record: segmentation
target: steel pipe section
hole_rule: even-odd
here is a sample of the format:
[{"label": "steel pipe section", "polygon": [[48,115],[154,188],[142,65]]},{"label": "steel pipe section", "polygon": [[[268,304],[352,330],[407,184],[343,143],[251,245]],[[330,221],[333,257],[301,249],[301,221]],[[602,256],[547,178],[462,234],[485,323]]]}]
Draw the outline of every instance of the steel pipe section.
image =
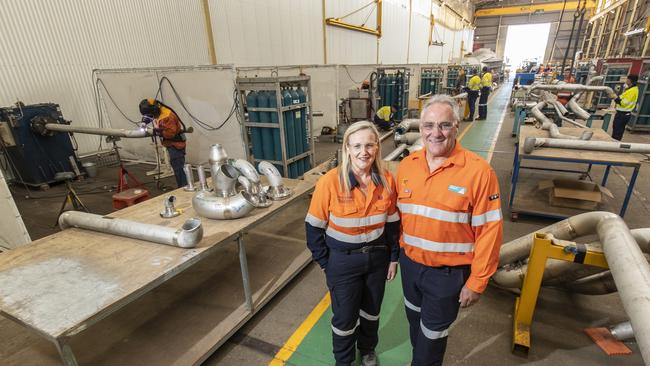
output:
[{"label": "steel pipe section", "polygon": [[399,145],[399,146],[384,157],[383,161],[393,161],[395,160],[400,156],[408,149],[408,145],[404,143]]},{"label": "steel pipe section", "polygon": [[647,261],[622,218],[615,215],[602,218],[597,225],[597,232],[600,240],[603,244],[603,249],[611,272],[626,312],[630,319],[635,336],[645,363],[650,363],[650,316],[646,315],[650,307],[650,267]]},{"label": "steel pipe section", "polygon": [[421,136],[420,132],[406,132],[403,134],[394,133],[394,141],[396,146],[397,146],[402,143],[404,143],[408,145],[411,145],[415,143]]},{"label": "steel pipe section", "polygon": [[545,147],[571,149],[581,150],[604,151],[614,152],[637,153],[645,154],[650,153],[650,144],[616,142],[604,141],[569,140],[564,139],[527,137],[524,143],[524,152],[529,154],[536,148],[541,147]]},{"label": "steel pipe section", "polygon": [[587,91],[596,92],[606,92],[612,98],[616,98],[617,96],[615,92],[609,87],[605,86],[597,86],[577,84],[556,84],[552,85],[546,84],[539,84],[533,85],[529,87],[523,87],[529,92],[536,90],[541,90],[558,92],[565,91],[577,93],[578,92],[583,92]]},{"label": "steel pipe section", "polygon": [[182,227],[178,229],[157,225],[141,223],[133,221],[103,216],[77,211],[65,211],[58,219],[59,225],[62,230],[73,227],[116,235],[184,248],[194,248],[201,241],[203,234],[203,230],[201,222],[199,218],[193,218],[186,220]]},{"label": "steel pipe section", "polygon": [[248,214],[255,208],[253,198],[246,192],[240,192],[233,196],[225,197],[215,196],[212,192],[204,191],[200,191],[195,194],[192,200],[192,205],[194,209],[200,216],[212,219],[222,220],[227,219],[238,219]]},{"label": "steel pipe section", "polygon": [[44,125],[45,129],[52,131],[59,132],[78,133],[87,134],[108,136],[130,138],[140,138],[152,136],[152,131],[147,129],[144,127],[130,130],[126,129],[120,129],[98,128],[75,126],[53,123],[48,123]]},{"label": "steel pipe section", "polygon": [[634,334],[631,323],[628,321],[626,322],[620,323],[609,328],[612,335],[617,339],[622,341],[633,338]]},{"label": "steel pipe section", "polygon": [[419,129],[420,121],[419,119],[405,119],[396,126],[395,130],[396,134],[404,134],[409,131],[415,131]]}]

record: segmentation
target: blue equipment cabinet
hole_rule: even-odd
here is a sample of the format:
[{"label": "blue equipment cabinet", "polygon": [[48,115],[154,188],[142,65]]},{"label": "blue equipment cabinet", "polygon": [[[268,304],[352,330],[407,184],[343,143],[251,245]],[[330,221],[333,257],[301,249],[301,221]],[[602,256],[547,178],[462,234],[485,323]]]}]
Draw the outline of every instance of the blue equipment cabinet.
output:
[{"label": "blue equipment cabinet", "polygon": [[[255,165],[263,160],[268,161],[275,165],[284,177],[297,178],[301,176],[314,165],[314,155],[313,144],[309,141],[312,137],[311,94],[310,77],[305,75],[290,77],[237,77],[237,90],[240,102],[245,107],[240,109],[240,117],[247,132],[243,134],[247,148],[247,157]],[[247,98],[253,91],[257,94],[257,99]],[[258,144],[261,144],[262,156],[258,156],[260,149]],[[261,142],[256,137],[261,135]],[[256,134],[259,129],[262,134]]]},{"label": "blue equipment cabinet", "polygon": [[50,103],[27,105],[18,102],[15,107],[0,108],[0,127],[3,131],[2,136],[2,147],[15,169],[14,173],[15,177],[30,186],[43,187],[55,182],[54,175],[59,172],[74,172],[70,158],[75,162],[79,170],[84,171],[76,156],[71,140],[71,134],[67,133],[48,131],[43,126],[48,123],[69,124],[63,117],[59,105]]}]

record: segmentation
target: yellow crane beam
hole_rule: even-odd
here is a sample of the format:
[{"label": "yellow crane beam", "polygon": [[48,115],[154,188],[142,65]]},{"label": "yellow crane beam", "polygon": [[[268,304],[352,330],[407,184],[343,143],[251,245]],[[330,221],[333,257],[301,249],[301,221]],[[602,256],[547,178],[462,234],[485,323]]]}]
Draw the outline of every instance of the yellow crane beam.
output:
[{"label": "yellow crane beam", "polygon": [[[513,15],[518,15],[542,12],[558,12],[562,10],[564,3],[562,2],[555,3],[535,4],[527,5],[513,6],[497,8],[490,8],[477,10],[474,14],[475,18],[482,17],[504,16]],[[565,10],[570,11],[577,10],[582,1],[567,1]],[[596,0],[587,0],[586,8],[596,8]]]}]

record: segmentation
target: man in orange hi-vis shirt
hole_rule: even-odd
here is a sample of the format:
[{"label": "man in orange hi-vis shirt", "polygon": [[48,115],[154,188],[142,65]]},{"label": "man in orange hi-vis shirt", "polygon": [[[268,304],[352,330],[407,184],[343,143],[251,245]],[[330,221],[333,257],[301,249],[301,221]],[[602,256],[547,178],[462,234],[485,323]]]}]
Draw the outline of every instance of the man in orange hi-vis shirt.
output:
[{"label": "man in orange hi-vis shirt", "polygon": [[399,166],[396,181],[402,232],[400,240],[401,253],[399,257],[406,312],[410,327],[410,338],[413,349],[412,366],[442,365],[449,328],[457,316],[459,307],[467,307],[477,302],[497,267],[502,236],[502,217],[498,182],[495,173],[485,160],[462,147],[456,140],[460,118],[456,102],[447,95],[435,95],[423,108],[420,120],[420,131],[425,147],[404,159]]}]

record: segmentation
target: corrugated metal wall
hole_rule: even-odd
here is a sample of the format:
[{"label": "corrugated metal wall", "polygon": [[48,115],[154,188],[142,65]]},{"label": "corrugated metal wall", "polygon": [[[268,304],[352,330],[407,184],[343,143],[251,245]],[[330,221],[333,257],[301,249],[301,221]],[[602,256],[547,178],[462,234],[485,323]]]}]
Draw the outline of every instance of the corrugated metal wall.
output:
[{"label": "corrugated metal wall", "polygon": [[[91,74],[93,69],[104,68],[200,64],[209,62],[205,28],[200,1],[159,0],[155,1],[101,0],[72,1],[58,0],[45,1],[33,0],[0,0],[0,106],[8,106],[20,100],[27,104],[49,102],[60,104],[65,117],[77,125],[96,126],[98,122]],[[94,151],[97,147],[99,136],[77,134],[80,152]]]},{"label": "corrugated metal wall", "polygon": [[[0,106],[9,106],[20,100],[27,104],[51,102],[60,104],[65,117],[80,126],[98,126],[92,74],[93,69],[201,65],[209,64],[207,33],[201,0],[87,0],[83,1],[61,0],[0,0]],[[383,0],[383,37],[378,40],[376,36],[330,26],[323,27],[323,3],[326,17],[341,17],[371,2],[365,0],[209,0],[217,63],[239,66],[292,65],[324,64],[325,59],[324,28],[327,47],[327,64],[338,64],[411,63],[448,62],[450,57],[459,55],[461,38],[471,38],[472,31],[461,27],[456,15],[432,5],[437,20],[436,32],[447,43],[443,46],[428,46],[431,2],[426,0]],[[376,10],[374,4],[345,19],[352,23],[376,27]],[[80,153],[92,152],[97,149],[101,137],[77,134]],[[467,41],[464,48],[471,49]]]}]

